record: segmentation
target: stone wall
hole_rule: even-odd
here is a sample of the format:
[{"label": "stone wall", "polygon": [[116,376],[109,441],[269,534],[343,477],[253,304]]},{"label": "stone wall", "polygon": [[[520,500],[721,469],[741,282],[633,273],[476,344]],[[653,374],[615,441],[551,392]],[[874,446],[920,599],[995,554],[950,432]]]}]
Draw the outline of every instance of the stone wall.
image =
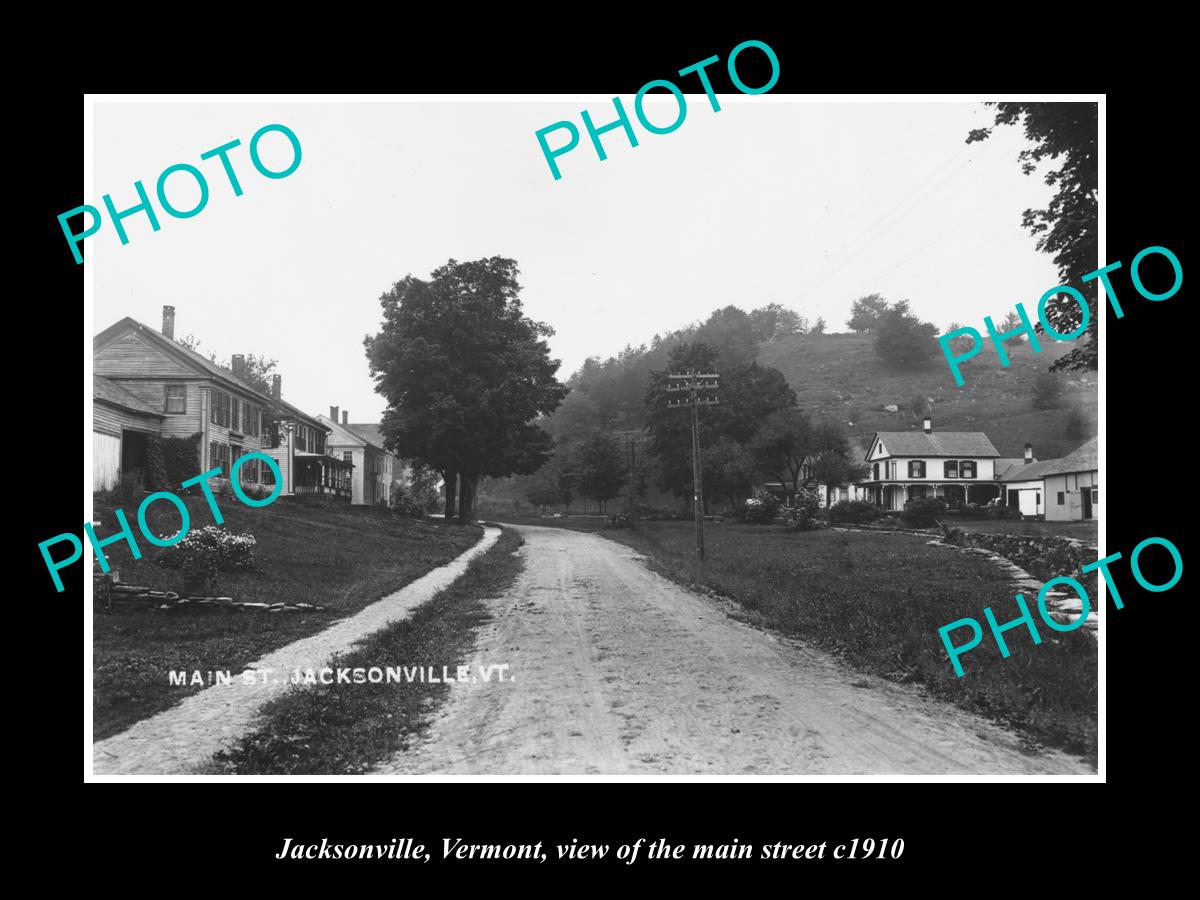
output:
[{"label": "stone wall", "polygon": [[1096,597],[1096,570],[1086,574],[1081,572],[1082,566],[1095,562],[1099,558],[1097,549],[1077,539],[1051,535],[1021,535],[975,532],[943,525],[944,541],[960,546],[987,549],[1011,561],[1042,581],[1061,576],[1073,577],[1084,585],[1090,597]]}]

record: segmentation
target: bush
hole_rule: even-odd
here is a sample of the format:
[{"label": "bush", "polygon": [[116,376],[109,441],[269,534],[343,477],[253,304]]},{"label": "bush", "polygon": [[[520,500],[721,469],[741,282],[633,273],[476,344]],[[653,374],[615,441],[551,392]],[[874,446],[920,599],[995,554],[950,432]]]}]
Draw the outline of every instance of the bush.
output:
[{"label": "bush", "polygon": [[829,519],[831,523],[865,524],[877,520],[881,514],[881,510],[873,503],[867,501],[856,500],[852,501],[842,501],[832,506],[829,511]]},{"label": "bush", "polygon": [[822,527],[824,523],[819,519],[820,509],[819,499],[814,493],[803,492],[797,497],[795,506],[786,508],[782,513],[782,522],[789,530],[798,531],[807,531]]},{"label": "bush", "polygon": [[241,487],[242,492],[248,497],[254,500],[264,500],[271,496],[274,492],[274,487],[255,484],[243,484]]},{"label": "bush", "polygon": [[647,521],[673,521],[690,517],[692,513],[682,511],[677,508],[644,506],[639,506],[638,516],[640,520]]},{"label": "bush", "polygon": [[[180,568],[189,574],[212,575],[219,571],[231,571],[248,570],[254,567],[254,548],[257,541],[251,533],[236,534],[223,527],[211,525],[190,532],[181,542],[173,546],[160,560],[160,564],[170,568]],[[171,535],[160,535],[167,539]]]},{"label": "bush", "polygon": [[411,518],[422,518],[426,515],[428,499],[423,500],[405,488],[401,481],[393,481],[390,488],[390,508],[392,515]]},{"label": "bush", "polygon": [[142,471],[138,469],[130,472],[123,472],[119,481],[108,493],[107,500],[113,507],[126,511],[127,515],[140,504],[144,492]]},{"label": "bush", "polygon": [[747,499],[743,507],[738,513],[737,519],[742,522],[748,524],[769,524],[776,519],[781,505],[779,499],[769,492],[758,491],[751,498]]},{"label": "bush", "polygon": [[1057,408],[1060,404],[1063,391],[1062,384],[1058,376],[1050,372],[1044,372],[1039,374],[1033,385],[1031,393],[1031,402],[1034,410],[1045,410]]},{"label": "bush", "polygon": [[947,505],[943,498],[926,498],[906,502],[901,518],[905,524],[915,527],[929,527],[936,524],[936,519],[946,511]]},{"label": "bush", "polygon": [[999,520],[1010,519],[1021,519],[1022,515],[1018,508],[1000,504],[986,507],[986,518]]},{"label": "bush", "polygon": [[1073,440],[1079,440],[1085,437],[1090,430],[1088,418],[1080,407],[1077,406],[1070,409],[1066,417],[1065,422],[1064,431],[1067,437]]}]

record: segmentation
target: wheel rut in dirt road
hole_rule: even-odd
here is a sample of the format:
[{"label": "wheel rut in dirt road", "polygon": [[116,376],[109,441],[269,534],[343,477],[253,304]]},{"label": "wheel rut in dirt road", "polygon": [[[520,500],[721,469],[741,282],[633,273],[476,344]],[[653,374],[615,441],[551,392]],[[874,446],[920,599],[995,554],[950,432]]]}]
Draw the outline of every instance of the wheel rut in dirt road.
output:
[{"label": "wheel rut in dirt road", "polygon": [[629,773],[750,775],[857,774],[1095,774],[1086,761],[1058,751],[1025,752],[1015,734],[945,702],[923,697],[913,688],[858,673],[827,654],[729,618],[713,600],[695,594],[650,571],[631,548],[595,535],[538,526],[510,526],[524,535],[525,570],[510,591],[487,602],[495,618],[480,629],[471,668],[507,663],[510,680],[453,684],[450,698],[415,744],[375,770],[394,774],[616,774]]}]

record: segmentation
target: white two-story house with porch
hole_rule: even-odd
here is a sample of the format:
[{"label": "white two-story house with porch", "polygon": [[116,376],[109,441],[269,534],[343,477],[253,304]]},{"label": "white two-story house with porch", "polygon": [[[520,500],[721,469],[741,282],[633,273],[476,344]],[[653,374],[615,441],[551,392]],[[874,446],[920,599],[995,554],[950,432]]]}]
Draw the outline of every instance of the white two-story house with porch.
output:
[{"label": "white two-story house with porch", "polygon": [[865,459],[869,467],[868,479],[859,485],[866,498],[887,510],[903,511],[906,501],[939,496],[953,506],[967,502],[985,503],[999,496],[1000,488],[995,479],[995,464],[1001,455],[983,432],[934,432],[931,418],[925,418],[921,432],[877,432],[871,442]]}]

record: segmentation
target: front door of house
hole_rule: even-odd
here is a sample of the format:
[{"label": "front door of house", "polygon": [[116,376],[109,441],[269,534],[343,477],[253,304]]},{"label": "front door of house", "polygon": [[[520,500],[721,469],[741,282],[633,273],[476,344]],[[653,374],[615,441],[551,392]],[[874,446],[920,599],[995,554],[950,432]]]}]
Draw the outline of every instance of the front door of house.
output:
[{"label": "front door of house", "polygon": [[1084,488],[1080,489],[1080,493],[1082,512],[1083,519],[1089,519],[1093,518],[1090,488]]}]

